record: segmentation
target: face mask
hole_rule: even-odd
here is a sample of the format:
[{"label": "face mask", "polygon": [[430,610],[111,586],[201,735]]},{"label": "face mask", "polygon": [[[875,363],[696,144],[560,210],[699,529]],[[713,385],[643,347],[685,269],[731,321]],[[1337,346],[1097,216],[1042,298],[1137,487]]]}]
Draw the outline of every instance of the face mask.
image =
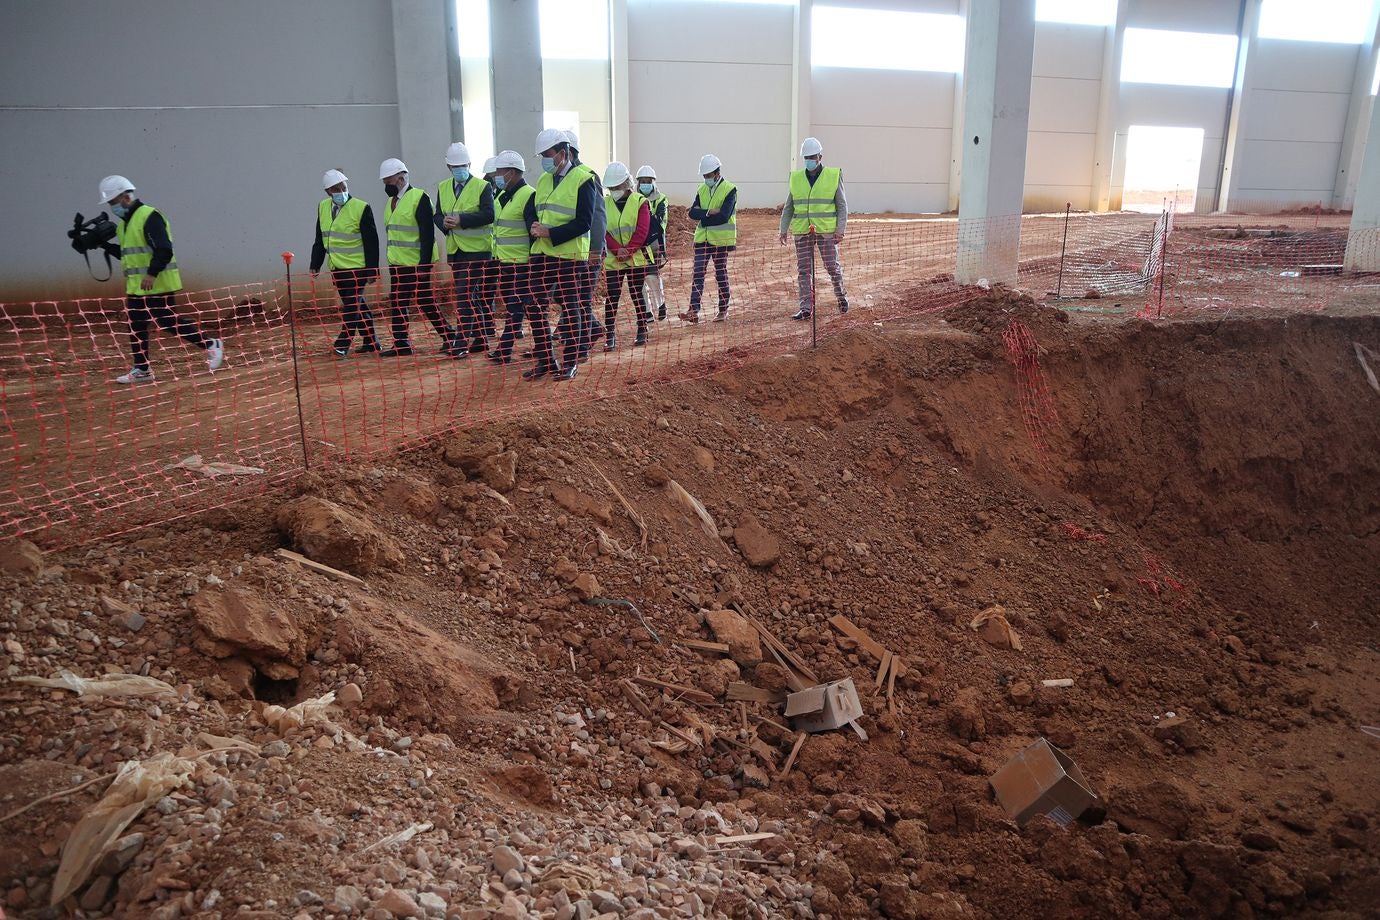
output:
[{"label": "face mask", "polygon": [[820,167],[822,161],[818,158],[807,158],[805,161],[806,168],[810,171],[814,171]]},{"label": "face mask", "polygon": [[650,183],[641,183],[638,187],[640,193],[644,195],[650,195],[654,189],[654,185]]},{"label": "face mask", "polygon": [[615,190],[615,195],[619,201],[623,201],[627,199],[631,193],[631,189],[627,187],[623,187]]},{"label": "face mask", "polygon": [[397,196],[400,190],[398,185],[394,184],[385,184],[385,189],[387,196],[391,198]]},{"label": "face mask", "polygon": [[331,194],[331,198],[335,205],[342,206],[346,203],[349,197],[348,192],[336,192]]},{"label": "face mask", "polygon": [[501,191],[506,189],[506,178],[500,175],[496,175],[493,180],[495,188]]},{"label": "face mask", "polygon": [[451,171],[454,179],[461,182],[466,182],[471,177],[471,173],[468,167],[460,166],[462,167],[452,167]]},{"label": "face mask", "polygon": [[718,178],[705,177],[703,181],[706,186],[712,190],[719,182]]},{"label": "face mask", "polygon": [[123,220],[129,213],[129,208],[122,204],[117,204],[112,206],[112,210],[116,218]]},{"label": "face mask", "polygon": [[549,173],[555,173],[555,162],[554,158],[542,156],[541,159],[541,166],[544,172]]}]

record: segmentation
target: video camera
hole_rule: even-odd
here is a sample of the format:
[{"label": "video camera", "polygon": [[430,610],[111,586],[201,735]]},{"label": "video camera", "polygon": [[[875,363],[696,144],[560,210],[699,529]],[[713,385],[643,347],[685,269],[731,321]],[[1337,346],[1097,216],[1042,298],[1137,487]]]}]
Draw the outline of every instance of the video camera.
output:
[{"label": "video camera", "polygon": [[103,212],[95,217],[86,220],[81,213],[77,213],[74,218],[73,227],[68,232],[72,248],[85,257],[93,279],[100,281],[109,280],[114,274],[109,252],[104,253],[108,270],[107,278],[103,279],[97,278],[90,268],[89,252],[100,248],[116,236],[117,231],[115,223],[108,218],[107,213]]}]

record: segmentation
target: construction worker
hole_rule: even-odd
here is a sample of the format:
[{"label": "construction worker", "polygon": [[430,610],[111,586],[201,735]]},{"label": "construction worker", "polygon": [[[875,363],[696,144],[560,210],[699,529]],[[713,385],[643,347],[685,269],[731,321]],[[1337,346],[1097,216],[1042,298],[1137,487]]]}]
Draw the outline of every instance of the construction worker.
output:
[{"label": "construction worker", "polygon": [[[605,334],[605,328],[598,320],[594,307],[594,298],[605,252],[606,216],[602,201],[604,194],[602,185],[596,184],[597,196],[590,229],[590,257],[581,273],[580,288],[580,299],[583,309],[582,337],[577,359],[582,362],[587,359],[594,343]],[[574,132],[566,131],[564,136],[575,163],[579,166],[584,166],[580,158],[578,137]],[[590,167],[590,174],[597,184],[597,176]]]},{"label": "construction worker", "polygon": [[[547,129],[539,133],[534,147],[541,158],[543,172],[534,194],[538,220],[531,225],[533,241],[530,273],[538,304],[532,325],[535,348],[535,365],[522,376],[532,381],[552,373],[559,381],[576,377],[578,353],[583,333],[583,306],[580,300],[582,266],[590,259],[590,228],[598,194],[597,181],[588,167],[577,164],[562,131]],[[547,304],[554,301],[562,306],[561,326],[565,335],[564,367],[557,365],[550,337]]]},{"label": "construction worker", "polygon": [[488,354],[489,359],[500,364],[510,364],[515,339],[520,333],[524,318],[536,325],[537,304],[530,281],[531,228],[538,220],[534,188],[525,182],[525,161],[516,151],[506,150],[499,153],[494,162],[494,186],[497,191],[493,252],[497,265],[497,302],[506,306],[506,320],[495,350]]},{"label": "construction worker", "polygon": [[497,168],[496,163],[497,157],[490,157],[486,159],[484,166],[484,180],[489,183],[492,189],[497,193],[497,189],[494,183]]},{"label": "construction worker", "polygon": [[648,202],[651,212],[652,226],[648,239],[648,264],[646,274],[644,297],[649,307],[656,305],[656,320],[665,320],[667,313],[664,285],[660,270],[666,265],[666,244],[669,212],[667,196],[660,192],[656,184],[656,171],[649,165],[643,165],[637,172],[636,177],[638,181],[637,190]]},{"label": "construction worker", "polygon": [[390,158],[381,162],[380,173],[389,201],[385,209],[386,258],[390,269],[392,347],[381,352],[382,358],[413,354],[410,339],[410,308],[415,302],[431,322],[442,342],[442,353],[453,356],[464,353],[457,330],[448,325],[435,303],[431,275],[435,251],[433,212],[429,196],[422,189],[409,185],[407,167],[400,159]]},{"label": "construction worker", "polygon": [[815,137],[806,137],[799,150],[805,167],[790,174],[788,195],[780,219],[779,242],[784,246],[789,235],[794,236],[798,271],[799,309],[791,318],[795,320],[811,319],[815,308],[815,249],[819,250],[826,270],[831,279],[840,313],[847,313],[849,309],[842,270],[838,257],[838,245],[843,242],[847,215],[841,168],[822,166],[822,145]]},{"label": "construction worker", "polygon": [[728,256],[736,247],[736,186],[722,178],[721,162],[715,154],[707,154],[701,158],[699,169],[704,181],[698,190],[695,202],[689,209],[689,217],[698,222],[694,234],[694,256],[691,294],[687,311],[679,315],[681,320],[692,324],[697,323],[708,264],[712,261],[715,267],[719,301],[716,322],[724,322],[729,307],[730,291],[728,272]]},{"label": "construction worker", "polygon": [[604,201],[607,221],[606,242],[607,253],[603,263],[606,275],[605,327],[605,352],[616,350],[616,320],[622,286],[626,280],[635,311],[637,333],[633,347],[646,345],[649,314],[643,294],[643,284],[649,263],[647,241],[652,222],[649,204],[639,192],[632,191],[632,178],[626,165],[616,161],[609,164],[604,173],[602,186],[609,192]]},{"label": "construction worker", "polygon": [[357,353],[377,353],[379,349],[372,314],[363,295],[363,288],[377,277],[379,265],[379,243],[374,217],[368,203],[349,194],[347,177],[340,170],[332,169],[324,172],[322,182],[327,196],[319,203],[315,238],[309,268],[314,278],[324,263],[330,272],[342,304],[342,326],[333,344],[333,351],[338,358],[347,358],[352,340],[357,334],[362,342]]},{"label": "construction worker", "polygon": [[488,265],[491,255],[491,238],[494,209],[492,187],[480,177],[472,175],[470,154],[465,144],[458,142],[450,144],[443,159],[451,176],[439,183],[435,224],[446,236],[447,257],[452,272],[462,343],[468,342],[468,353],[485,351],[487,337],[493,334],[493,318],[487,291]]},{"label": "construction worker", "polygon": [[130,384],[153,382],[154,374],[148,363],[151,321],[166,331],[177,335],[190,344],[206,351],[208,367],[213,372],[221,366],[225,354],[221,339],[204,337],[195,322],[177,317],[171,308],[175,294],[182,289],[179,267],[173,251],[170,226],[162,214],[134,196],[135,186],[124,176],[112,175],[100,180],[99,189],[102,203],[110,206],[117,220],[116,243],[103,243],[102,247],[108,256],[120,259],[125,281],[127,315],[130,329],[133,364],[129,371],[115,379],[115,383]]}]

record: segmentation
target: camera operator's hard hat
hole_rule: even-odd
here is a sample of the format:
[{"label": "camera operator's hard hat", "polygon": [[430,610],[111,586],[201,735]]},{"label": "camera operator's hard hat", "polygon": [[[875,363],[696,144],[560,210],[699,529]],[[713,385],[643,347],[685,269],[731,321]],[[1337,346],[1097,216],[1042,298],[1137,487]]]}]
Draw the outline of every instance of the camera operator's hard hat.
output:
[{"label": "camera operator's hard hat", "polygon": [[322,179],[323,189],[328,189],[338,184],[348,182],[347,176],[341,171],[337,169],[330,169],[325,172]]},{"label": "camera operator's hard hat", "polygon": [[385,179],[390,177],[399,173],[407,173],[408,169],[403,161],[397,158],[388,158],[381,163],[379,180]]},{"label": "camera operator's hard hat", "polygon": [[107,204],[113,199],[127,192],[134,191],[135,187],[127,178],[117,175],[111,175],[101,180],[100,184],[101,204]]}]

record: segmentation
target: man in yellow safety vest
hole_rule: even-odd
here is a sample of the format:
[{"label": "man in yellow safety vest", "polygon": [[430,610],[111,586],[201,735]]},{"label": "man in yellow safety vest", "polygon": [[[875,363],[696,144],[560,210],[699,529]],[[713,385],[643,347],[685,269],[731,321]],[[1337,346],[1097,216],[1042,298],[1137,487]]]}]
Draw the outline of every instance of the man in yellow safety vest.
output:
[{"label": "man in yellow safety vest", "polygon": [[447,256],[452,272],[462,337],[469,342],[468,353],[482,353],[495,328],[489,293],[492,226],[495,216],[492,186],[480,176],[471,173],[471,158],[465,143],[457,142],[450,144],[444,157],[449,176],[438,184],[435,223],[445,236]]},{"label": "man in yellow safety vest", "polygon": [[779,241],[784,246],[789,235],[795,238],[798,276],[799,310],[791,318],[797,320],[811,319],[815,308],[815,248],[819,253],[832,283],[840,313],[847,313],[849,308],[841,265],[838,258],[838,246],[844,239],[847,211],[841,168],[822,166],[822,145],[815,137],[807,137],[799,148],[805,167],[790,174],[788,196],[781,216]]},{"label": "man in yellow safety vest", "polygon": [[718,290],[718,311],[715,322],[724,322],[729,307],[730,291],[728,272],[728,254],[736,248],[736,215],[737,187],[722,178],[721,162],[715,154],[708,154],[701,158],[699,169],[703,182],[689,211],[689,219],[697,221],[694,237],[691,293],[687,311],[678,315],[683,322],[698,323],[698,316],[708,265],[714,263]]},{"label": "man in yellow safety vest", "polygon": [[385,208],[386,257],[390,272],[390,301],[393,344],[379,354],[383,357],[405,356],[413,353],[410,341],[410,307],[415,303],[432,324],[442,342],[442,354],[460,358],[466,354],[457,330],[448,325],[435,303],[432,281],[432,267],[435,255],[435,230],[431,200],[423,189],[410,185],[407,167],[399,158],[388,158],[380,165],[380,177],[389,200]]},{"label": "man in yellow safety vest", "polygon": [[342,326],[333,344],[333,353],[340,358],[347,358],[352,340],[357,334],[362,341],[357,353],[378,353],[379,348],[372,314],[363,295],[364,288],[378,276],[379,252],[377,229],[372,211],[367,203],[349,194],[347,177],[339,169],[329,169],[323,175],[322,181],[326,196],[318,204],[316,231],[310,262],[312,278],[325,265],[339,294],[342,307]]}]

